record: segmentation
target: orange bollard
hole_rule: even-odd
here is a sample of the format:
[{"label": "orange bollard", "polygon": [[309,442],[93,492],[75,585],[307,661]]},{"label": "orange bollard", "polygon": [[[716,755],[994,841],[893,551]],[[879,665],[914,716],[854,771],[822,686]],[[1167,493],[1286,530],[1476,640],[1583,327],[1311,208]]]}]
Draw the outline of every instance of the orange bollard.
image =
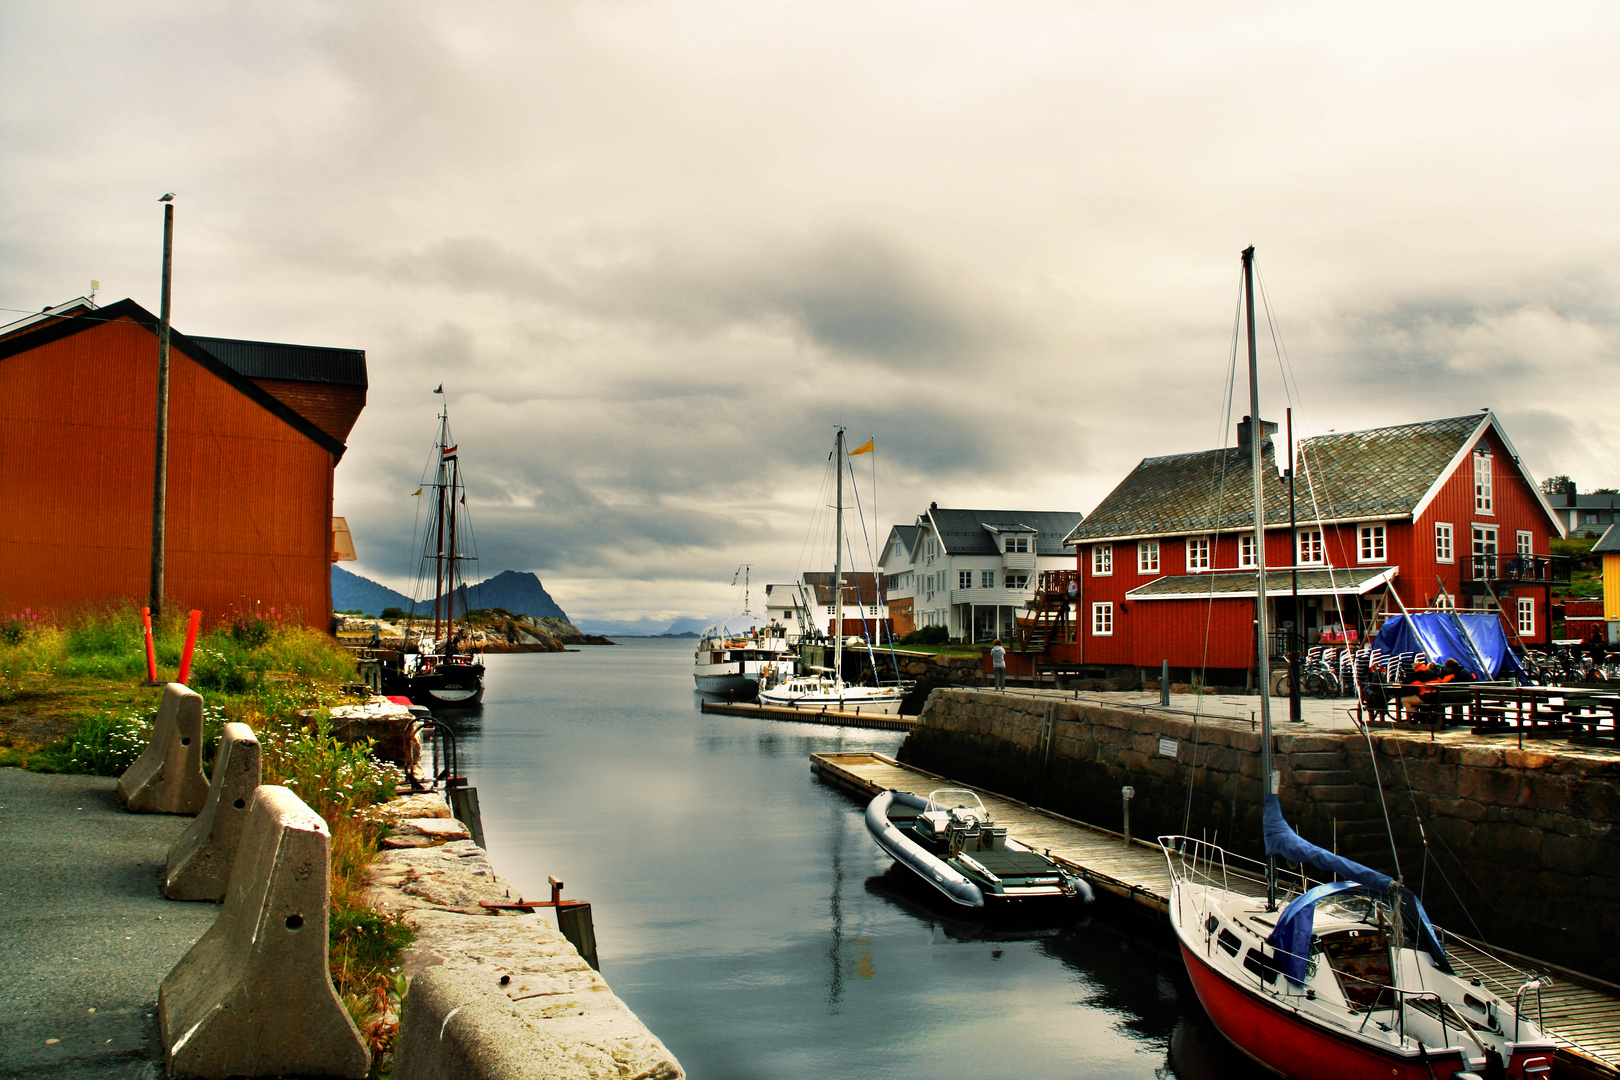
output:
[{"label": "orange bollard", "polygon": [[157,685],[157,671],[150,608],[143,607],[142,612],[148,676],[148,685]]},{"label": "orange bollard", "polygon": [[200,611],[194,609],[190,611],[184,646],[176,681],[183,685],[187,684],[197,635],[200,621]]}]

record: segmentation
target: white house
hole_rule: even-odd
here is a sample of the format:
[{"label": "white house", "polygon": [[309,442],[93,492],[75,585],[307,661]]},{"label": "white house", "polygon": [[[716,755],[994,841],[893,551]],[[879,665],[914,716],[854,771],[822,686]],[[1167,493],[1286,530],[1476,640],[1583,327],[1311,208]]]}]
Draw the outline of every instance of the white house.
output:
[{"label": "white house", "polygon": [[[767,584],[766,589],[766,616],[768,621],[787,627],[790,638],[819,634],[829,635],[833,632],[834,600],[831,572],[805,571],[798,582]],[[843,605],[844,633],[848,636],[872,637],[880,634],[879,627],[889,618],[883,574],[845,571],[843,575]],[[887,640],[887,631],[882,631],[880,639]]]},{"label": "white house", "polygon": [[1075,555],[1063,542],[1084,516],[1079,512],[943,509],[933,502],[912,526],[896,526],[889,535],[880,564],[888,580],[888,601],[898,636],[906,625],[916,629],[935,625],[944,626],[951,638],[971,641],[1013,637],[1017,618],[1033,595],[1042,570],[1073,570]]}]

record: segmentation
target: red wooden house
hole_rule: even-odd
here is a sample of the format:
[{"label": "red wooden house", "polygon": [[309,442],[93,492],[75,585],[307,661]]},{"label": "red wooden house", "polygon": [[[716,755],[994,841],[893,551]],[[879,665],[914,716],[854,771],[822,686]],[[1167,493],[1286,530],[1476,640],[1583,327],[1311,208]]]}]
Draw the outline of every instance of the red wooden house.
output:
[{"label": "red wooden house", "polygon": [[[172,333],[164,594],[170,607],[201,609],[210,623],[242,613],[269,613],[325,630],[330,621],[333,472],[367,393],[364,352],[194,337]],[[98,308],[85,300],[53,309],[0,331],[0,488],[0,616],[27,608],[54,612],[118,601],[145,603],[150,572],[158,367],[157,319],[130,300]]]},{"label": "red wooden house", "polygon": [[[1288,480],[1279,472],[1267,423],[1262,461],[1268,601],[1276,634],[1269,652],[1281,655],[1287,625],[1297,625],[1304,643],[1366,638],[1383,614],[1444,606],[1501,610],[1512,640],[1543,643],[1549,637],[1551,584],[1568,573],[1550,555],[1549,538],[1563,534],[1559,520],[1494,417],[1487,413],[1360,432],[1330,434],[1302,441],[1298,448],[1292,528]],[[1156,668],[1166,659],[1174,669],[1253,670],[1257,581],[1253,531],[1250,425],[1246,417],[1235,448],[1145,459],[1065,540],[1076,545],[1083,586],[1082,631],[1086,664]]]}]

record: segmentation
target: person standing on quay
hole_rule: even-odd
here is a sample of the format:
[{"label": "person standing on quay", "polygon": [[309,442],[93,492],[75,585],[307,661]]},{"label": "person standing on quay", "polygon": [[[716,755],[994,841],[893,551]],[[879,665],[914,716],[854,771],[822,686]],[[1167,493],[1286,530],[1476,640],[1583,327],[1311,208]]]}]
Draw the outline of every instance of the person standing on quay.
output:
[{"label": "person standing on quay", "polygon": [[1002,644],[1001,639],[997,638],[993,643],[992,649],[990,650],[996,691],[1004,691],[1004,686],[1006,670],[1005,655],[1006,651]]}]

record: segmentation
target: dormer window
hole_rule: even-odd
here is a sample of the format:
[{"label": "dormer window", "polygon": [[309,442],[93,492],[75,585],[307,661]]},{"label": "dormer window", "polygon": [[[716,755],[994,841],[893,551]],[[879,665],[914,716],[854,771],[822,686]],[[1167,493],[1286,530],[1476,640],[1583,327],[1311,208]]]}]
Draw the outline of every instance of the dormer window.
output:
[{"label": "dormer window", "polygon": [[1006,537],[1004,540],[1004,553],[1029,553],[1029,537]]}]

